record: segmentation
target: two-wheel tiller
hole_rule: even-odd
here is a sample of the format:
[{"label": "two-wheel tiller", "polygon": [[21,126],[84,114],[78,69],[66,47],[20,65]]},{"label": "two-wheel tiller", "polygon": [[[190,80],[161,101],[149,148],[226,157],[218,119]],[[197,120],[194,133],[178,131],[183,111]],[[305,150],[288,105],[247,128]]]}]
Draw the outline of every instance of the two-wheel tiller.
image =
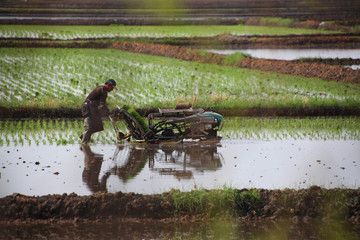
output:
[{"label": "two-wheel tiller", "polygon": [[[147,116],[148,122],[148,126],[145,122],[133,109],[127,109],[118,107],[114,110],[113,110],[110,118],[114,127],[118,140],[127,139],[137,142],[155,143],[168,142],[181,142],[187,139],[205,141],[220,141],[221,137],[217,136],[217,132],[222,129],[224,122],[223,118],[221,115],[214,112],[205,111],[201,108],[193,109],[189,106],[179,104],[175,109],[158,109],[158,112],[151,113]],[[119,131],[117,124],[120,120],[125,122],[128,133],[125,134]]]}]

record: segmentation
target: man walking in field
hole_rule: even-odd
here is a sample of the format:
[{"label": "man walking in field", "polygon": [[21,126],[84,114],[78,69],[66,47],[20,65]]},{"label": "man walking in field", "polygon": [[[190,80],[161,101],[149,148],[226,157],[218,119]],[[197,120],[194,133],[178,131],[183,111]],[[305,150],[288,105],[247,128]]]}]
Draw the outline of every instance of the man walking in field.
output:
[{"label": "man walking in field", "polygon": [[87,97],[82,106],[82,115],[85,117],[84,122],[84,127],[85,131],[79,136],[83,144],[87,144],[90,140],[93,133],[102,131],[104,130],[103,125],[102,119],[102,115],[109,115],[110,112],[108,108],[106,103],[106,99],[109,91],[110,92],[115,88],[116,90],[116,81],[110,78],[106,83],[95,88]]}]

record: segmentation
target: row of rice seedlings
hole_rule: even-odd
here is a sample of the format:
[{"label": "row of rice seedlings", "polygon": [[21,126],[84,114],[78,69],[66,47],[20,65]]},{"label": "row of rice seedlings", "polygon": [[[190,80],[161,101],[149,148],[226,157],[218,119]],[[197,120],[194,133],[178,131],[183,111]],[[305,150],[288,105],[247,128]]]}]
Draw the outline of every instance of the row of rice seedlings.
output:
[{"label": "row of rice seedlings", "polygon": [[[27,146],[36,145],[36,146],[43,145],[58,145],[77,144],[81,142],[79,138],[80,135],[83,131],[83,122],[79,120],[36,120],[14,121],[7,120],[9,121],[0,121],[0,127],[1,131],[0,136],[0,146],[7,145],[5,146],[16,145],[14,146],[22,145],[20,146],[29,145]],[[92,140],[95,142],[105,144],[111,144],[116,143],[116,136],[109,121],[105,121],[105,131],[93,135]]]},{"label": "row of rice seedlings", "polygon": [[126,104],[135,107],[173,107],[180,98],[190,102],[197,93],[197,106],[204,107],[232,108],[259,107],[285,107],[356,106],[360,105],[360,90],[355,84],[335,82],[328,82],[320,80],[260,71],[189,62],[173,59],[131,53],[114,50],[84,49],[28,49],[4,48],[0,53],[0,64],[5,67],[0,68],[0,90],[6,94],[0,96],[0,105],[8,107],[23,106],[52,107],[79,107],[89,92],[96,86],[103,83],[110,78],[117,79],[119,91],[115,91],[109,94],[109,101],[113,106]]},{"label": "row of rice seedlings", "polygon": [[112,25],[108,26],[52,26],[38,25],[34,26],[28,25],[0,25],[0,38],[33,38],[61,40],[65,40],[83,38],[102,38],[125,37],[133,38],[146,37],[160,38],[165,37],[205,37],[216,36],[222,34],[244,35],[259,34],[276,34],[280,35],[285,34],[301,34],[324,33],[330,33],[334,31],[311,29],[304,29],[280,27],[245,26],[241,25],[223,26],[208,26],[206,27],[193,25],[187,26],[126,26],[120,25],[116,26]]},{"label": "row of rice seedlings", "polygon": [[[220,134],[225,139],[269,140],[282,140],[286,139],[303,140],[360,140],[360,118],[351,117],[347,118],[320,118],[275,118],[228,118],[224,127]],[[76,144],[80,143],[79,135],[83,132],[83,123],[79,120],[40,120],[10,121],[0,121],[0,146],[21,145],[59,145]],[[117,142],[115,133],[112,126],[111,122],[105,120],[104,125],[105,131],[93,135],[92,140],[99,144],[113,144]],[[120,131],[126,132],[125,126],[120,124]]]},{"label": "row of rice seedlings", "polygon": [[226,127],[220,132],[224,139],[237,139],[260,140],[281,140],[285,139],[302,140],[356,140],[356,141],[360,140],[360,118],[351,117],[347,118],[330,118],[319,117],[315,118],[232,118],[226,119]]}]

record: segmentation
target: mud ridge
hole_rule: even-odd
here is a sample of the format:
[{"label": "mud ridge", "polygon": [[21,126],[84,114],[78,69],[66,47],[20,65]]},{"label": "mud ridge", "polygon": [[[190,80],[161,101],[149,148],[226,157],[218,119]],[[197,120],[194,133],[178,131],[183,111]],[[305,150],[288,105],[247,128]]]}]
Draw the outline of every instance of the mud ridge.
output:
[{"label": "mud ridge", "polygon": [[334,48],[335,45],[337,49],[338,48],[353,49],[360,47],[360,39],[359,34],[351,33],[346,34],[308,34],[298,35],[294,34],[286,35],[278,36],[280,35],[268,35],[264,36],[260,35],[242,36],[237,36],[229,34],[222,34],[216,37],[218,41],[225,45],[230,45],[236,48],[280,48],[294,48],[298,49],[321,48]]},{"label": "mud ridge", "polygon": [[[130,193],[112,193],[99,192],[89,196],[79,196],[75,194],[50,195],[34,197],[26,196],[17,193],[0,199],[0,222],[6,222],[18,220],[23,221],[42,221],[46,220],[50,222],[69,219],[86,219],[90,220],[120,218],[158,219],[169,219],[175,217],[191,216],[195,215],[185,207],[178,210],[169,192],[161,195],[146,195]],[[247,202],[245,197],[249,189],[237,190],[235,200],[228,207],[233,210],[234,216],[240,217],[246,220],[271,220],[283,218],[289,219],[295,223],[317,219],[328,221],[336,219],[341,219],[356,225],[360,225],[360,191],[348,189],[324,189],[317,186],[313,186],[308,189],[296,190],[289,189],[281,190],[270,190],[258,189],[259,199],[253,203]],[[206,217],[206,212],[199,214]],[[211,208],[211,203],[206,207]]]},{"label": "mud ridge", "polygon": [[[75,38],[67,40],[61,40],[61,42],[52,42],[56,39],[50,38],[0,38],[0,47],[63,47],[80,48],[85,47],[104,48],[110,46],[110,41],[131,41],[156,43],[158,44],[165,43],[169,45],[183,46],[204,47],[211,48],[215,47],[220,48],[232,48],[236,49],[243,48],[272,49],[270,48],[282,49],[291,48],[298,49],[321,48],[331,48],[335,47],[345,49],[355,49],[360,47],[360,38],[358,33],[338,33],[334,34],[305,34],[299,35],[295,34],[281,35],[245,35],[239,36],[228,34],[224,34],[208,37],[163,37],[159,38],[149,37],[140,37],[135,39],[127,37],[118,37],[86,38]],[[93,42],[98,40],[105,40],[108,42]],[[51,43],[45,42],[50,41]]]}]

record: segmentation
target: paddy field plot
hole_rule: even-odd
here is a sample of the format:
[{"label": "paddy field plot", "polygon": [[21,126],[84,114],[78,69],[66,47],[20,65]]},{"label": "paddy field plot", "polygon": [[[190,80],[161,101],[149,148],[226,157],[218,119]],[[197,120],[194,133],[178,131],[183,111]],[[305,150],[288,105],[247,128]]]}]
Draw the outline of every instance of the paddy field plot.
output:
[{"label": "paddy field plot", "polygon": [[[226,118],[224,127],[219,133],[223,140],[232,141],[241,139],[246,140],[257,140],[265,141],[284,140],[344,141],[360,141],[360,118],[353,117],[345,118],[241,118],[237,117],[235,118]],[[30,120],[22,120],[14,121],[12,120],[0,121],[0,147],[19,146],[38,146],[61,145],[76,145],[80,143],[79,135],[84,131],[82,120],[59,119],[57,120],[34,119]],[[117,143],[116,136],[110,121],[104,121],[104,125],[105,131],[94,134],[92,138],[92,143],[113,145]],[[127,131],[125,124],[121,122],[119,125],[121,131],[126,133]]]},{"label": "paddy field plot", "polygon": [[2,48],[0,56],[0,106],[8,108],[17,107],[58,108],[78,108],[92,89],[112,78],[117,81],[119,91],[114,91],[109,94],[108,101],[111,107],[120,106],[126,104],[136,108],[174,107],[177,102],[192,101],[196,93],[197,99],[193,107],[242,108],[256,107],[260,108],[283,107],[325,107],[338,106],[347,107],[360,106],[360,88],[356,84],[336,82],[328,82],[317,79],[252,70],[221,66],[139,54],[107,49],[78,49]]},{"label": "paddy field plot", "polygon": [[[70,193],[74,192],[81,195],[88,195],[100,190],[110,192],[133,192],[145,194],[161,193],[173,189],[188,191],[199,188],[214,189],[226,185],[241,188],[259,188],[274,189],[293,188],[297,189],[306,188],[314,184],[327,188],[345,187],[355,189],[359,188],[359,124],[359,118],[281,118],[273,119],[251,118],[226,118],[226,123],[220,134],[223,138],[220,143],[145,144],[128,144],[124,142],[117,144],[109,121],[105,121],[105,131],[93,135],[90,145],[80,145],[79,134],[83,131],[81,120],[42,120],[0,121],[0,171],[3,177],[0,179],[1,197],[15,193],[38,195]],[[96,174],[89,178],[87,174]]]},{"label": "paddy field plot", "polygon": [[121,37],[132,38],[149,37],[153,38],[174,37],[207,37],[216,36],[221,34],[244,35],[273,35],[296,34],[332,33],[334,31],[311,29],[306,29],[279,27],[248,26],[240,25],[231,25],[194,26],[190,25],[178,26],[125,26],[121,25],[99,26],[64,26],[30,25],[0,25],[0,38],[28,38],[61,40],[82,39],[89,39],[110,38]]}]

